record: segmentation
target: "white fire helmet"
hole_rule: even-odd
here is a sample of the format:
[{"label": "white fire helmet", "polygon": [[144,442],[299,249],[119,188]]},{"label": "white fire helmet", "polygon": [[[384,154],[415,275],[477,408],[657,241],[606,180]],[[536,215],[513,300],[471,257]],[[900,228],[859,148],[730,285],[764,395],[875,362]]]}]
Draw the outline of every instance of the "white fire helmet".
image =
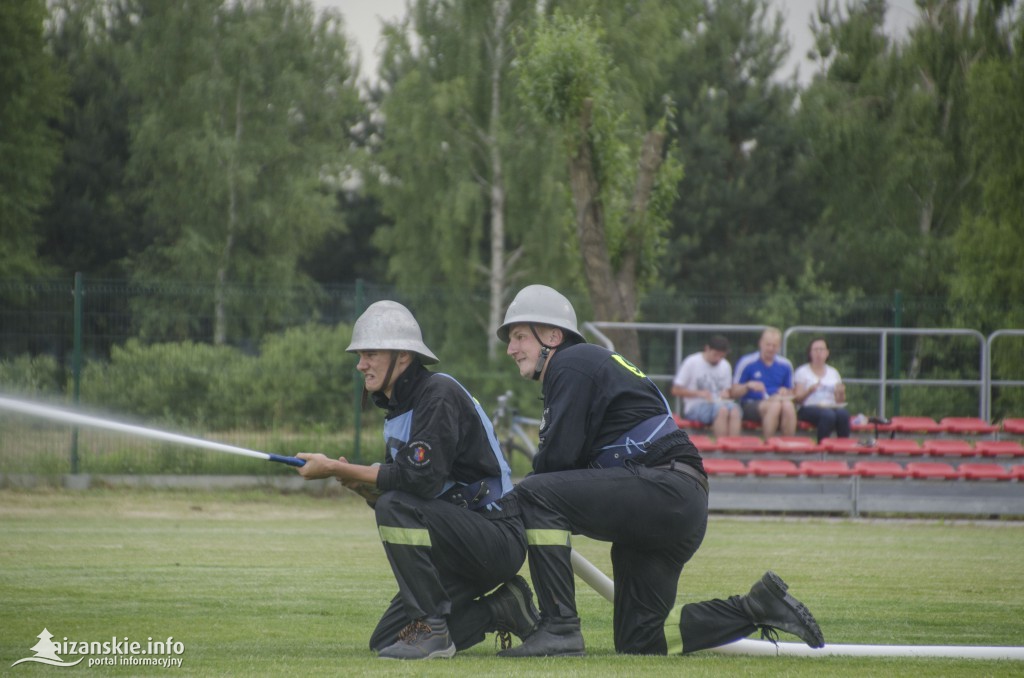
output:
[{"label": "white fire helmet", "polygon": [[345,351],[350,352],[384,350],[407,351],[419,354],[422,364],[435,364],[439,360],[423,341],[420,327],[411,312],[403,305],[395,301],[385,300],[372,303],[357,320],[353,328],[351,343]]},{"label": "white fire helmet", "polygon": [[559,328],[577,338],[581,341],[585,341],[577,327],[577,317],[572,305],[565,296],[548,286],[536,284],[525,287],[516,296],[506,311],[504,322],[497,330],[497,337],[508,344],[510,327],[516,324],[540,324]]}]

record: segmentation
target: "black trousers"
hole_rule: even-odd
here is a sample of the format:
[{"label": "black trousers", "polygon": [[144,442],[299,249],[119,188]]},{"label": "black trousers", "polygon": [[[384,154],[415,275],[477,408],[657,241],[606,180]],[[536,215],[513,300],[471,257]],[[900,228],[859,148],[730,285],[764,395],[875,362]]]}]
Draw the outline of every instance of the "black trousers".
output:
[{"label": "black trousers", "polygon": [[834,431],[839,438],[849,438],[851,429],[849,412],[843,408],[826,408],[811,406],[802,406],[797,411],[798,419],[816,426],[818,440],[820,441],[831,436]]},{"label": "black trousers", "polygon": [[707,529],[707,494],[694,477],[676,471],[631,465],[619,468],[576,470],[531,475],[519,483],[516,490],[527,531],[530,571],[543,617],[577,616],[569,539],[572,533],[611,543],[611,559],[615,584],[613,620],[615,648],[619,653],[664,655],[682,639],[684,653],[731,642],[756,630],[742,605],[740,596],[679,606],[674,605],[681,570],[698,549]]},{"label": "black trousers", "polygon": [[370,648],[377,651],[397,641],[399,632],[412,621],[426,617],[446,617],[457,650],[463,650],[481,641],[487,632],[493,629],[493,621],[486,604],[478,599],[518,573],[525,561],[526,543],[521,519],[518,515],[493,519],[442,500],[421,498],[401,491],[390,491],[379,497],[375,505],[376,520],[386,554],[399,587],[398,592],[381,618],[370,639]]}]

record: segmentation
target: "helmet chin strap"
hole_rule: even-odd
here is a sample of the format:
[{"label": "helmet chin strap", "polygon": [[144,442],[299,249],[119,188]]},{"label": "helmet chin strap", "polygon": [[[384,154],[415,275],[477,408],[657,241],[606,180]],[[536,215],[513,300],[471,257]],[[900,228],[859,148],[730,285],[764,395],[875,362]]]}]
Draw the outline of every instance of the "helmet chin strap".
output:
[{"label": "helmet chin strap", "polygon": [[544,368],[552,350],[557,348],[544,343],[541,339],[532,322],[529,326],[532,333],[542,348],[537,362],[532,375],[532,380],[539,381]]},{"label": "helmet chin strap", "polygon": [[392,350],[388,368],[388,369],[380,389],[382,392],[386,391],[391,382],[391,381],[398,359],[399,352]]}]

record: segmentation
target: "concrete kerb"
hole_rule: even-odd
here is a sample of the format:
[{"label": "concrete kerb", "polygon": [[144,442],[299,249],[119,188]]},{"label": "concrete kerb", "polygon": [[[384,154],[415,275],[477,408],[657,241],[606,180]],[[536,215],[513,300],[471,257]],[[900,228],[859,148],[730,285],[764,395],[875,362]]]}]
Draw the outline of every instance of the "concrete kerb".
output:
[{"label": "concrete kerb", "polygon": [[319,496],[341,494],[348,491],[341,484],[329,479],[307,481],[297,476],[208,475],[112,474],[9,474],[0,474],[0,489],[63,489],[75,491],[103,488],[218,490],[263,488],[286,492],[302,492]]},{"label": "concrete kerb", "polygon": [[[1020,483],[914,482],[890,480],[838,479],[833,480],[737,478],[712,478],[709,504],[712,512],[769,513],[810,515],[888,515],[983,516],[1024,517],[1024,487]],[[262,489],[290,493],[304,493],[316,496],[343,496],[349,492],[339,483],[330,479],[307,481],[298,476],[222,475],[99,474],[0,474],[0,489],[62,489],[70,491],[123,488],[164,490],[177,489],[208,491],[247,489]]]}]

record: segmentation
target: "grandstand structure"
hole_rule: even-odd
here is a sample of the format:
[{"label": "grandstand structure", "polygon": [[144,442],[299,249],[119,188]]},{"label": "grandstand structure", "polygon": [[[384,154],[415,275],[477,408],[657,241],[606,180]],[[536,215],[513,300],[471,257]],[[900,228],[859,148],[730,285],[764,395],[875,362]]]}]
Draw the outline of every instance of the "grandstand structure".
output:
[{"label": "grandstand structure", "polygon": [[855,426],[852,438],[828,438],[819,442],[809,435],[779,436],[765,440],[751,430],[749,435],[712,437],[696,422],[677,418],[703,456],[705,469],[711,479],[710,507],[715,510],[868,514],[937,514],[991,516],[1024,516],[1024,418],[1006,420],[996,427],[978,418],[949,417],[938,421],[925,417],[893,417],[886,423]]},{"label": "grandstand structure", "polygon": [[[885,341],[894,328],[799,327],[786,330],[785,337],[797,331],[832,335],[843,332],[878,335],[881,357],[878,378],[851,379],[847,381],[879,386],[879,412],[866,423],[853,424],[851,438],[829,438],[818,442],[810,426],[802,423],[796,436],[777,436],[765,440],[756,424],[744,422],[744,435],[715,438],[704,425],[675,415],[677,424],[688,433],[702,455],[710,480],[709,508],[717,511],[819,513],[854,515],[903,514],[984,516],[1024,516],[1024,416],[991,422],[991,347],[993,339],[1009,334],[1024,336],[1024,331],[1002,330],[988,338],[970,330],[905,330],[915,335],[965,336],[978,343],[978,379],[940,380],[895,380],[886,378]],[[952,416],[939,419],[923,416],[885,416],[885,389],[891,386],[909,383],[974,388],[979,394],[978,416]],[[600,330],[619,326],[674,332],[676,339],[675,357],[682,360],[682,336],[685,331],[759,334],[763,326],[586,323],[584,328],[613,349]],[[656,381],[671,381],[672,374],[649,374]],[[1024,386],[1024,382],[1002,381],[998,386]]]}]

